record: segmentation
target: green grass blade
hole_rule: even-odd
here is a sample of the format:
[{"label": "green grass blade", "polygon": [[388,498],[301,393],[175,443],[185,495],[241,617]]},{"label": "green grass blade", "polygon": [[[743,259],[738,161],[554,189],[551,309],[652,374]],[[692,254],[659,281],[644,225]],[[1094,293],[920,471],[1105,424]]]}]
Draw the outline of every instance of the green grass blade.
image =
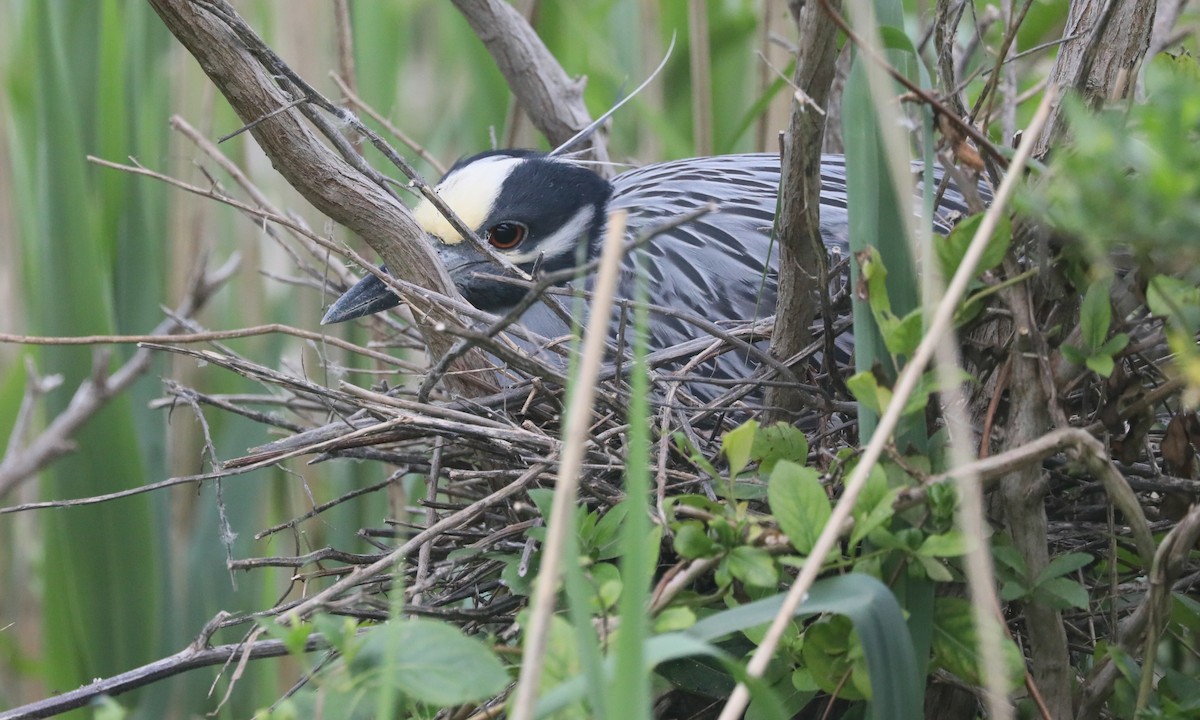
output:
[{"label": "green grass blade", "polygon": [[[869,669],[875,717],[920,718],[924,686],[917,672],[916,658],[901,608],[890,590],[876,579],[866,575],[852,573],[816,582],[797,612],[798,619],[825,612],[844,615],[852,621],[863,645]],[[770,623],[783,604],[784,595],[780,594],[723,611],[702,620],[684,633],[670,633],[652,638],[646,645],[647,662],[652,666],[668,660],[697,655],[708,655],[720,658],[724,654],[711,643],[725,636]],[[580,675],[545,694],[538,706],[538,717],[544,717],[582,697],[588,679]],[[761,687],[760,693],[770,691]]]},{"label": "green grass blade", "polygon": [[[891,110],[893,98],[871,84],[868,76],[870,59],[861,52],[856,58],[845,88],[842,112],[846,162],[850,247],[853,254],[875,246],[887,271],[886,286],[892,310],[901,318],[919,306],[921,284],[916,272],[907,230],[911,223],[912,202],[907,189],[896,184],[908,171],[908,152],[896,140],[893,128],[899,122]],[[893,358],[885,347],[866,300],[856,295],[853,299],[856,347],[856,370],[861,372],[880,367],[887,377],[894,379],[904,358]],[[903,420],[895,435],[900,446],[912,445],[920,449],[926,445],[923,417],[913,415]],[[899,7],[892,3],[877,3],[879,27],[859,28],[859,33],[873,33],[894,24],[902,25]],[[873,432],[877,422],[874,413],[859,405],[859,438],[865,442]],[[891,50],[887,54],[891,63],[902,66],[910,57],[902,51]],[[852,284],[859,283],[858,264],[851,262]],[[887,82],[892,95],[898,94],[898,84]]]},{"label": "green grass blade", "polygon": [[[609,717],[615,720],[638,720],[650,717],[651,691],[644,646],[649,633],[647,610],[653,570],[652,558],[656,556],[658,534],[653,532],[649,519],[650,475],[650,448],[649,369],[646,365],[649,312],[640,302],[634,312],[634,364],[631,374],[631,400],[628,412],[629,432],[629,451],[626,460],[625,487],[628,509],[622,531],[622,557],[620,567],[623,586],[619,606],[619,623],[614,652],[616,660],[612,684],[609,690]],[[639,301],[644,301],[646,294],[645,273],[641,273],[638,291]]]},{"label": "green grass blade", "polygon": [[[102,47],[117,41],[111,34],[95,32],[116,5],[55,3],[36,3],[28,17],[30,37],[36,38],[26,65],[38,76],[28,105],[14,107],[13,122],[34,149],[14,173],[35,187],[22,229],[36,234],[22,236],[32,328],[44,334],[78,335],[109,332],[113,329],[112,238],[104,235],[104,212],[120,212],[105,206],[90,180],[84,156],[97,142],[87,118],[94,117],[100,104],[99,63]],[[74,511],[44,514],[46,564],[44,621],[46,681],[53,687],[69,687],[152,660],[160,651],[161,566],[156,554],[153,501],[143,497]],[[43,474],[43,492],[49,497],[66,499],[141,485],[146,476],[129,397],[115,399],[73,438],[80,448]],[[92,351],[78,348],[46,348],[42,371],[61,373],[71,390],[92,371]],[[66,406],[70,389],[47,398],[47,412],[56,414]]]}]

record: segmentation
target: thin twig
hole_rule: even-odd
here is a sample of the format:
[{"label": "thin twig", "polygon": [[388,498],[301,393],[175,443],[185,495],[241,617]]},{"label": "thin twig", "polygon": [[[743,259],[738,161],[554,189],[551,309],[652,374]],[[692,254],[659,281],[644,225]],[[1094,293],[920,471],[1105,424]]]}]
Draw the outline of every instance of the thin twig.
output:
[{"label": "thin twig", "polygon": [[[255,659],[281,657],[293,652],[292,643],[279,640],[259,640],[250,644],[238,643],[209,647],[204,642],[196,642],[178,653],[109,678],[95,680],[76,689],[58,693],[46,699],[0,712],[0,720],[24,720],[49,717],[82,707],[103,696],[115,696],[197,668],[222,665],[239,656]],[[321,633],[311,633],[304,639],[303,652],[312,652],[328,648],[328,643]]]},{"label": "thin twig", "polygon": [[425,161],[440,175],[446,175],[447,167],[435,157],[423,146],[393,124],[373,107],[364,102],[351,87],[342,76],[331,73],[331,77],[348,102],[384,127],[391,134]]},{"label": "thin twig", "polygon": [[556,489],[534,597],[530,606],[530,621],[526,631],[522,664],[513,707],[513,720],[531,720],[539,686],[548,634],[563,556],[566,534],[573,525],[572,516],[575,510],[579,474],[600,365],[624,246],[625,213],[613,213],[608,225],[579,366],[566,419],[562,460],[557,477]]},{"label": "thin twig", "polygon": [[829,0],[819,0],[826,11],[842,31],[874,62],[878,64],[893,78],[945,120],[968,136],[1002,168],[1007,168],[1009,162],[978,129],[947,109],[944,105],[927,91],[914,83],[896,69],[886,60],[864,43],[860,36],[851,29],[845,20],[832,6]]},{"label": "thin twig", "polygon": [[[0,498],[14,487],[72,449],[70,442],[76,431],[103,407],[149,369],[153,353],[146,349],[139,349],[119,368],[109,375],[106,361],[103,368],[97,363],[97,371],[80,383],[67,407],[48,424],[44,431],[28,444],[14,452],[12,443],[0,463]],[[172,316],[160,323],[152,332],[152,336],[171,341],[172,333],[184,327],[179,318],[187,318],[203,308],[212,295],[232,277],[239,265],[234,257],[224,266],[210,273],[201,262],[192,278],[187,294]],[[17,342],[25,344],[41,344],[34,341],[46,339],[29,336],[0,334],[0,342]],[[56,342],[48,344],[91,344],[95,343]],[[18,423],[14,430],[22,433],[25,428]],[[52,340],[74,340],[60,338]]]}]

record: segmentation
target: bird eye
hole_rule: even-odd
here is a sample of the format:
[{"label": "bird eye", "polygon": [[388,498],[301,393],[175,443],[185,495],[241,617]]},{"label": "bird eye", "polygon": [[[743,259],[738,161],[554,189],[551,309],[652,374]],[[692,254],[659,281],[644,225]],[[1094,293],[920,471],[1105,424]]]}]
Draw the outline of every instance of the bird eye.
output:
[{"label": "bird eye", "polygon": [[502,222],[488,229],[486,236],[488,242],[494,247],[501,250],[513,249],[525,239],[528,229],[523,224],[512,222]]}]

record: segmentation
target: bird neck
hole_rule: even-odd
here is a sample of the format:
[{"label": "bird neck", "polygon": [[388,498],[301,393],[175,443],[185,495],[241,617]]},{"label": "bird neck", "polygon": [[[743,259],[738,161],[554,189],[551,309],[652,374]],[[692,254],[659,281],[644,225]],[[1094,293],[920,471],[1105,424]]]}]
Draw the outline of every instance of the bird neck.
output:
[{"label": "bird neck", "polygon": [[605,193],[595,201],[593,220],[588,226],[585,238],[586,246],[586,255],[580,258],[576,263],[581,264],[599,257],[603,243],[603,239],[608,223],[608,207],[613,191],[611,183],[605,182]]}]

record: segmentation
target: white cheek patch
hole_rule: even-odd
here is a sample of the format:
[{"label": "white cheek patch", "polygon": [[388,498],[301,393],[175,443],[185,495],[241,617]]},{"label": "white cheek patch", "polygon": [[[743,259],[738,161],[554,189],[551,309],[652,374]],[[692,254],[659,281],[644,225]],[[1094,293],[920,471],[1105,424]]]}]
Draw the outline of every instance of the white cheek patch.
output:
[{"label": "white cheek patch", "polygon": [[595,209],[591,206],[585,206],[578,211],[558,230],[541,240],[524,252],[503,254],[514,264],[522,264],[532,262],[540,255],[551,258],[567,255],[574,256],[581,242],[586,242],[585,235],[595,216]]},{"label": "white cheek patch", "polygon": [[[490,213],[505,179],[525,159],[506,156],[492,156],[474,162],[454,172],[435,188],[438,195],[469,228],[478,231]],[[438,210],[426,199],[422,198],[412,211],[415,219],[424,231],[449,245],[459,244],[465,239]]]}]

